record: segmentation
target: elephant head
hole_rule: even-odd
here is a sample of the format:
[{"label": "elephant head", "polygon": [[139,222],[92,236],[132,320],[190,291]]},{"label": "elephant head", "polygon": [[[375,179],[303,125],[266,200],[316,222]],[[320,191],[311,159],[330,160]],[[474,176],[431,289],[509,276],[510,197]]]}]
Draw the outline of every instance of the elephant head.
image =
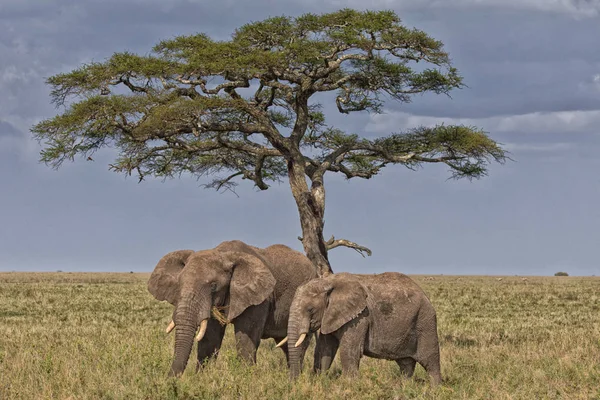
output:
[{"label": "elephant head", "polygon": [[289,355],[291,377],[295,378],[300,374],[304,355],[307,347],[306,336],[313,332],[320,330],[321,334],[331,334],[353,319],[367,307],[367,292],[360,282],[349,275],[342,273],[312,280],[297,289],[291,306],[288,327],[288,334],[287,339]]},{"label": "elephant head", "polygon": [[148,282],[148,290],[158,300],[165,300],[174,305],[173,319],[166,332],[176,328],[175,353],[170,375],[180,375],[185,369],[193,344],[194,336],[199,327],[200,328],[195,340],[200,341],[205,334],[212,307],[227,305],[227,319],[231,321],[241,314],[248,307],[262,303],[272,294],[275,284],[275,279],[263,261],[254,256],[240,252],[208,250],[195,252],[188,250],[180,250],[165,255],[156,266]]}]

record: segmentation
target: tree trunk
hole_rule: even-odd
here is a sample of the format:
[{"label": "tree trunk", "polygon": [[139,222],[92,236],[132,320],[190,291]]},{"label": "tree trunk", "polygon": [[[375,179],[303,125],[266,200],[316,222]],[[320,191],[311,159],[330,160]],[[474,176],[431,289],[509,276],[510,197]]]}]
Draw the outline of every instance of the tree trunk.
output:
[{"label": "tree trunk", "polygon": [[306,179],[306,174],[302,159],[294,158],[288,160],[288,172],[291,189],[294,198],[296,202],[299,213],[303,238],[302,242],[306,255],[316,267],[319,278],[333,273],[329,263],[327,249],[323,235],[324,223],[325,195],[324,187],[322,181],[313,181],[311,189],[309,189]]}]

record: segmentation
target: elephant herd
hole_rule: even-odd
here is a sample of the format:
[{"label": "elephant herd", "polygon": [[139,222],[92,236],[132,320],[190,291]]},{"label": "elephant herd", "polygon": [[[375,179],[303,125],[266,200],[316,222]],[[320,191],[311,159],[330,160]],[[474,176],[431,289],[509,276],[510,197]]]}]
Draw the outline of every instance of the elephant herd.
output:
[{"label": "elephant herd", "polygon": [[158,262],[148,282],[148,290],[159,301],[165,300],[174,306],[171,323],[167,326],[167,333],[175,330],[174,356],[169,375],[178,377],[185,370],[195,340],[197,344],[197,370],[207,361],[218,354],[225,331],[224,318],[234,326],[237,355],[251,364],[256,363],[256,353],[261,339],[273,338],[284,352],[292,379],[297,378],[301,371],[305,354],[312,335],[316,337],[313,371],[327,371],[339,349],[343,375],[357,375],[361,356],[366,356],[396,361],[405,376],[411,377],[417,362],[423,366],[435,384],[441,383],[440,360],[435,310],[422,289],[406,275],[390,272],[372,275],[339,273],[319,278],[313,265],[305,255],[284,245],[278,244],[262,249],[237,241],[227,241],[212,249],[199,251],[181,250],[169,253]]}]

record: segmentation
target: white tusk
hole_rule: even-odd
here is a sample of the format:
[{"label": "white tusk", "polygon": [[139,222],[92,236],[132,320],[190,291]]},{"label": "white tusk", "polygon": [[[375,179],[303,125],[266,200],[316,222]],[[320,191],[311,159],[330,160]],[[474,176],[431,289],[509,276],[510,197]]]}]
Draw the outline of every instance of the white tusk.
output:
[{"label": "white tusk", "polygon": [[208,321],[208,319],[205,319],[201,322],[199,331],[195,339],[195,340],[199,342],[204,336],[206,332]]},{"label": "white tusk", "polygon": [[305,339],[307,335],[306,333],[302,333],[299,338],[295,345],[295,347],[299,347],[303,342]]},{"label": "white tusk", "polygon": [[288,339],[287,335],[286,337],[279,342],[276,346],[277,348],[282,347],[286,342],[287,344]]},{"label": "white tusk", "polygon": [[168,334],[175,328],[175,324],[173,320],[172,320],[168,326],[166,330],[167,335]]}]

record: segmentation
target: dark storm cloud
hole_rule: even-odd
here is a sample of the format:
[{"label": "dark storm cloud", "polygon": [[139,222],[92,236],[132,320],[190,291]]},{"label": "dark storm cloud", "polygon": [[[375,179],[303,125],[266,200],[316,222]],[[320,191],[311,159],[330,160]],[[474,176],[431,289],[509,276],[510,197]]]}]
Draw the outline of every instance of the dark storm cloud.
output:
[{"label": "dark storm cloud", "polygon": [[387,116],[339,115],[328,101],[329,122],[350,131],[371,136],[402,130],[417,123],[466,122],[486,129],[512,153],[517,162],[492,167],[489,177],[474,183],[447,181],[447,168],[435,165],[416,172],[393,166],[369,181],[348,181],[336,176],[327,177],[328,200],[326,232],[367,245],[375,251],[373,257],[362,259],[349,249],[335,249],[330,256],[335,270],[368,271],[400,270],[411,273],[512,273],[551,274],[560,269],[573,274],[597,274],[595,242],[598,223],[600,131],[600,53],[595,51],[600,34],[599,1],[489,0],[326,1],[160,1],[156,0],[62,1],[3,0],[0,4],[0,230],[0,269],[149,270],[165,252],[180,248],[205,248],[234,237],[259,246],[283,242],[300,250],[298,216],[286,182],[262,193],[242,182],[237,195],[202,190],[194,179],[141,182],[106,171],[115,153],[103,150],[90,162],[80,160],[55,171],[37,162],[39,147],[28,132],[32,124],[61,112],[50,105],[45,78],[91,61],[102,61],[118,50],[147,54],[159,40],[203,31],[216,39],[226,39],[239,25],[271,16],[332,11],[343,7],[395,9],[407,26],[420,28],[443,42],[469,88],[452,92],[452,99],[442,96],[417,96],[411,104],[386,104]]}]

